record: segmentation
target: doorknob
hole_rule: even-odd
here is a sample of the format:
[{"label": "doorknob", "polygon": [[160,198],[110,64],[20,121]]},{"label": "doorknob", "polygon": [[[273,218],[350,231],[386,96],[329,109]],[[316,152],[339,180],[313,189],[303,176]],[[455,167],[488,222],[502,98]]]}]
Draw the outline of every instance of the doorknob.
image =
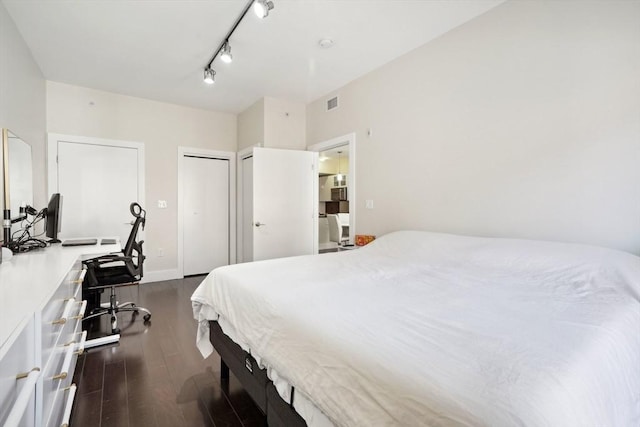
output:
[{"label": "doorknob", "polygon": [[267,224],[262,223],[261,224],[258,220],[255,224],[256,227],[264,226]]}]

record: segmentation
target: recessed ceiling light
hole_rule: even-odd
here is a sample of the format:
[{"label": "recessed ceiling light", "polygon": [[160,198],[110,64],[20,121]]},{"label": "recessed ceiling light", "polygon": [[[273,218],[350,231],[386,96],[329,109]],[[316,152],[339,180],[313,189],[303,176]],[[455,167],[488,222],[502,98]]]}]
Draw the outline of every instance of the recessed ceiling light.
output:
[{"label": "recessed ceiling light", "polygon": [[323,48],[330,48],[334,44],[333,40],[326,38],[319,40],[319,45]]}]

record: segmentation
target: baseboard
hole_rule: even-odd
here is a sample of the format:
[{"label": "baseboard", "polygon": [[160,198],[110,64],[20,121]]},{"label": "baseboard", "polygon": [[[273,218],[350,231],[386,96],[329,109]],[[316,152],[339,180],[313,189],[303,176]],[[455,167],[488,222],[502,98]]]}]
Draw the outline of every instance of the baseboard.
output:
[{"label": "baseboard", "polygon": [[145,271],[141,283],[149,283],[161,281],[172,280],[180,278],[177,269],[173,269],[169,270]]}]

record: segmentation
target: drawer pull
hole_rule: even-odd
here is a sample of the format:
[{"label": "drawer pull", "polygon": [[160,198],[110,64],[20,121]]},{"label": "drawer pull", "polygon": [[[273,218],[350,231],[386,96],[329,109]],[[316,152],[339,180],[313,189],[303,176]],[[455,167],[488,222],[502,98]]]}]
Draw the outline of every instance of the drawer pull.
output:
[{"label": "drawer pull", "polygon": [[69,369],[70,367],[75,348],[75,346],[71,345],[73,346],[69,346],[69,348],[66,353],[62,368],[62,372],[59,374],[52,377],[53,380],[63,380],[67,378]]},{"label": "drawer pull", "polygon": [[52,377],[53,380],[62,380],[67,378],[68,374],[67,372],[63,372],[59,374]]},{"label": "drawer pull", "polygon": [[86,330],[82,332],[82,334],[81,339],[76,348],[75,354],[80,355],[82,355],[84,352],[87,335],[87,331]]},{"label": "drawer pull", "polygon": [[53,325],[65,324],[70,311],[73,305],[76,301],[75,298],[71,298],[67,300],[65,307],[63,311],[62,317],[53,321],[52,322]]},{"label": "drawer pull", "polygon": [[40,371],[40,368],[38,367],[34,367],[31,371],[17,374],[16,376],[16,380],[18,380],[26,378],[34,372],[39,371]]},{"label": "drawer pull", "polygon": [[4,427],[15,427],[19,426],[24,414],[32,394],[35,390],[35,386],[40,374],[40,368],[34,368],[24,376],[18,375],[16,379],[27,378],[27,380],[14,403],[11,411],[5,421]]},{"label": "drawer pull", "polygon": [[72,283],[76,284],[80,284],[83,283],[87,270],[86,268],[83,268],[81,271],[79,276],[77,280],[72,281]]},{"label": "drawer pull", "polygon": [[86,310],[87,304],[87,300],[83,300],[81,304],[81,307],[79,311],[78,315],[71,317],[71,319],[74,319],[78,320],[83,318]]},{"label": "drawer pull", "polygon": [[77,388],[75,384],[70,384],[72,385],[62,390],[68,390],[69,392],[66,403],[62,421],[61,427],[69,427],[70,416]]}]

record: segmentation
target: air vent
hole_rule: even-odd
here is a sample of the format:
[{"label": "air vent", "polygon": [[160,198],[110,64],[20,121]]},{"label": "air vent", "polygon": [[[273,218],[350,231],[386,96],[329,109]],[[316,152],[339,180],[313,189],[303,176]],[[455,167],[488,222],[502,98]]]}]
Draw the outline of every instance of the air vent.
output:
[{"label": "air vent", "polygon": [[338,97],[336,96],[327,101],[327,111],[333,110],[334,109],[338,107]]}]

